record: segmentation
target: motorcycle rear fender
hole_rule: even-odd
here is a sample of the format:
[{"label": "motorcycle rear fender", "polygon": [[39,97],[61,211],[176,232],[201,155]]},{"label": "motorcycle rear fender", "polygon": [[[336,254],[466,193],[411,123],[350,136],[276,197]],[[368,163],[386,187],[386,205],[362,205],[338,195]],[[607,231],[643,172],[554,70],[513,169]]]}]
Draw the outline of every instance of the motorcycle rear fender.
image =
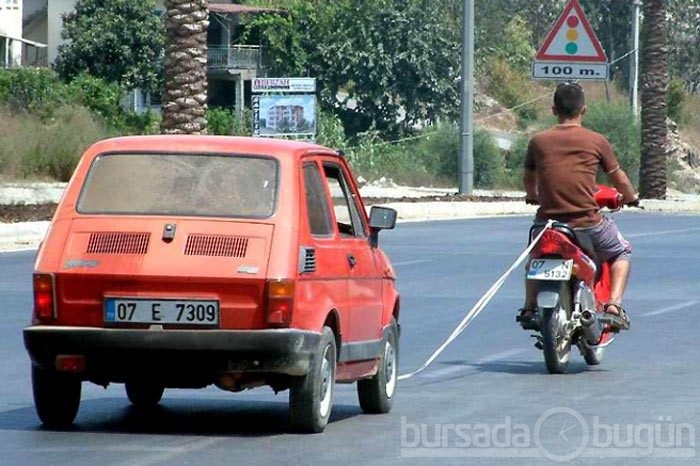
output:
[{"label": "motorcycle rear fender", "polygon": [[537,292],[537,304],[539,308],[555,308],[559,302],[559,295],[561,288],[561,281],[542,281],[538,283]]}]

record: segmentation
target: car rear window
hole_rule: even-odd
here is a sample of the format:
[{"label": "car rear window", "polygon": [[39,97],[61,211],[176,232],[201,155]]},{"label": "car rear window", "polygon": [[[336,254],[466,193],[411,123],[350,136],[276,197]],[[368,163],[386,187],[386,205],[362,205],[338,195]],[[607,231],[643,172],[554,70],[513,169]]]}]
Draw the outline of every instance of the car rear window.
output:
[{"label": "car rear window", "polygon": [[278,179],[277,161],[271,158],[248,156],[181,154],[150,154],[120,153],[100,155],[94,160],[84,183],[77,205],[78,212],[96,214],[188,215],[199,216],[267,218],[274,213]]}]

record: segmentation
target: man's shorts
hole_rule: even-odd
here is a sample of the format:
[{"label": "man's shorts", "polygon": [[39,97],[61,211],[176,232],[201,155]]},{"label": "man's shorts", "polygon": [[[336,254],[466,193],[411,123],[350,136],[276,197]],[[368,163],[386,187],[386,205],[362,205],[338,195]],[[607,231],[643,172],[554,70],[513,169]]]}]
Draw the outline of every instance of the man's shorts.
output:
[{"label": "man's shorts", "polygon": [[[630,261],[632,249],[631,245],[622,235],[614,221],[608,217],[604,217],[600,223],[592,227],[578,228],[575,230],[587,233],[590,237],[599,260],[603,262],[623,260]],[[544,225],[544,222],[535,220],[534,226]],[[541,228],[537,228],[532,232],[533,237],[538,234]]]},{"label": "man's shorts", "polygon": [[630,261],[631,255],[631,245],[622,235],[614,221],[608,217],[604,217],[601,223],[592,227],[584,228],[578,228],[577,230],[587,233],[591,238],[594,247],[599,258],[602,262],[624,260]]}]

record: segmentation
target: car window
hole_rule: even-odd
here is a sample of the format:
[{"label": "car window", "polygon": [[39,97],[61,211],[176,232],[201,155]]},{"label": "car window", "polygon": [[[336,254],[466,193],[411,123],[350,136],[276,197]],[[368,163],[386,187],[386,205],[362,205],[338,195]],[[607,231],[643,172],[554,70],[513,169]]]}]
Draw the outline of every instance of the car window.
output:
[{"label": "car window", "polygon": [[364,237],[365,233],[364,223],[359,211],[358,203],[340,166],[333,164],[324,164],[324,171],[331,195],[337,224],[339,231],[342,235]]},{"label": "car window", "polygon": [[305,164],[303,168],[304,173],[306,201],[307,211],[311,233],[315,236],[328,236],[332,234],[332,221],[325,190],[319,168],[316,164]]},{"label": "car window", "polygon": [[278,184],[278,169],[276,160],[264,157],[224,155],[176,154],[150,154],[121,153],[101,155],[93,161],[81,191],[77,206],[78,212],[96,214],[115,214],[178,215],[240,217],[266,218],[274,213]]}]

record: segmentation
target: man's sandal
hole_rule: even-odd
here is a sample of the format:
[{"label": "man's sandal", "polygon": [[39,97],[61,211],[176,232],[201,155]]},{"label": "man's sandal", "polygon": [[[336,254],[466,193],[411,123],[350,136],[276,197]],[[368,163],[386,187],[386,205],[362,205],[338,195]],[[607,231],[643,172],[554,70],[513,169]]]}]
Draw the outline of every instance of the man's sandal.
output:
[{"label": "man's sandal", "polygon": [[519,310],[516,316],[516,322],[520,323],[521,327],[525,330],[531,330],[538,331],[540,330],[539,325],[537,319],[537,308],[526,308],[524,307]]},{"label": "man's sandal", "polygon": [[603,305],[604,316],[603,320],[607,322],[617,330],[627,330],[630,328],[631,322],[625,310],[618,303],[612,302],[608,302]]}]

